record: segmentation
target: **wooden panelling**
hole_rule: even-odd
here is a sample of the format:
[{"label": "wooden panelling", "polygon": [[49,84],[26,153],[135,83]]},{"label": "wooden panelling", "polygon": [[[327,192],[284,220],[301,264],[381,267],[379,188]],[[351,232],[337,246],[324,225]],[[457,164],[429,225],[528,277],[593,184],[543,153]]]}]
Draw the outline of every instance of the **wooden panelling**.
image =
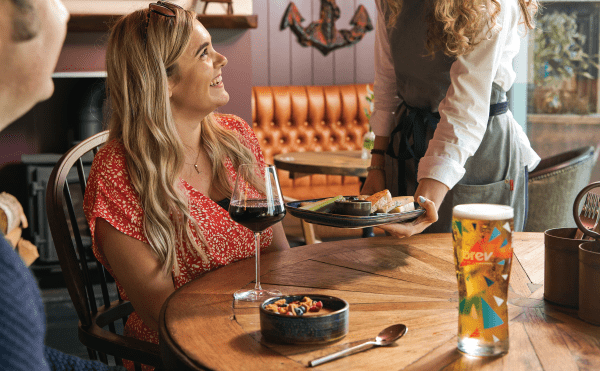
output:
[{"label": "wooden panelling", "polygon": [[[373,82],[375,74],[374,71],[374,54],[375,34],[375,30],[367,33],[364,37],[355,47],[355,54],[356,68],[355,78],[357,83],[364,83]],[[371,0],[367,1],[361,1],[355,0],[357,4],[362,4],[366,8],[371,19],[374,28],[376,26],[377,16],[377,11],[375,2]]]},{"label": "wooden panelling", "polygon": [[290,68],[291,56],[289,48],[290,40],[290,33],[289,28],[280,32],[280,23],[287,5],[287,1],[268,0],[269,11],[267,24],[269,32],[268,37],[269,46],[268,47],[269,59],[266,65],[269,70],[270,85],[288,85],[290,81]]},{"label": "wooden panelling", "polygon": [[[258,18],[258,27],[251,31],[252,76],[252,85],[257,85],[255,81],[268,81],[268,69],[261,65],[268,63],[268,57],[269,45],[267,33],[264,31],[268,29],[268,0],[254,0],[253,9]],[[268,83],[263,84],[268,86]]]},{"label": "wooden panelling", "polygon": [[[291,76],[291,85],[305,85],[314,83],[314,79],[312,57],[313,53],[319,53],[319,51],[311,47],[305,47],[298,43],[296,36],[289,29],[285,32],[289,35],[290,44],[291,62],[290,74]],[[301,1],[296,3],[297,7],[301,14],[305,14],[309,17],[311,17],[313,5],[312,1]]]},{"label": "wooden panelling", "polygon": [[[254,0],[253,12],[258,15],[258,28],[252,31],[252,52],[253,86],[276,85],[321,85],[367,83],[372,83],[374,79],[374,57],[373,53],[375,36],[374,30],[367,33],[361,41],[354,45],[336,50],[325,56],[318,50],[312,47],[305,47],[299,44],[296,37],[289,28],[280,31],[280,24],[290,0]],[[340,9],[340,17],[335,24],[338,29],[351,29],[350,21],[359,4],[366,7],[374,27],[376,20],[376,8],[373,0],[344,0],[336,2]],[[304,19],[302,24],[305,28],[313,21],[320,17],[320,0],[293,0]]]}]

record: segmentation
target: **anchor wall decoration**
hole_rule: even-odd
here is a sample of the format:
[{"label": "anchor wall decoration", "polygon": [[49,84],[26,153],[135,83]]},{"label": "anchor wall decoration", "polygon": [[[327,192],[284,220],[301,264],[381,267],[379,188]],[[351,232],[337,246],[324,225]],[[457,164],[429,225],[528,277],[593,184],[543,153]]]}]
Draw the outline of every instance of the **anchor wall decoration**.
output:
[{"label": "anchor wall decoration", "polygon": [[308,27],[304,28],[301,24],[304,20],[296,6],[293,2],[290,2],[284,14],[281,24],[280,29],[283,30],[288,27],[296,34],[299,43],[304,46],[313,46],[319,50],[325,55],[336,49],[354,44],[361,40],[366,32],[373,30],[373,26],[366,9],[363,5],[359,5],[350,23],[354,27],[349,30],[337,30],[335,23],[340,17],[340,9],[336,4],[335,0],[321,0],[320,15],[320,19],[311,23]]}]

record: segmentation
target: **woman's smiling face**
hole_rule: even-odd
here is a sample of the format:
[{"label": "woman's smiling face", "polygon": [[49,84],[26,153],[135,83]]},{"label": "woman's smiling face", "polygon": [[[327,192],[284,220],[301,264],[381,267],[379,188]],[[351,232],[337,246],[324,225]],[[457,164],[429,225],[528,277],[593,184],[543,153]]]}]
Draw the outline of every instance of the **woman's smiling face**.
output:
[{"label": "woman's smiling face", "polygon": [[201,119],[229,101],[229,96],[224,87],[221,73],[223,68],[227,63],[227,58],[215,51],[211,42],[211,36],[205,28],[199,21],[195,20],[191,38],[184,53],[178,60],[175,75],[169,79],[171,109],[185,115],[198,115]]}]

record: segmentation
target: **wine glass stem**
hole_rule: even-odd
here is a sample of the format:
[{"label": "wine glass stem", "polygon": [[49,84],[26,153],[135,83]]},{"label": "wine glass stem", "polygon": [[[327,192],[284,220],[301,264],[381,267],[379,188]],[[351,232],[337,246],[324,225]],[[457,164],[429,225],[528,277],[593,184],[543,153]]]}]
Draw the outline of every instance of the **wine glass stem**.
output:
[{"label": "wine glass stem", "polygon": [[255,280],[255,290],[262,290],[262,288],[260,284],[260,232],[256,232],[254,233],[255,241],[255,248],[256,252],[255,257],[255,275],[256,273]]}]

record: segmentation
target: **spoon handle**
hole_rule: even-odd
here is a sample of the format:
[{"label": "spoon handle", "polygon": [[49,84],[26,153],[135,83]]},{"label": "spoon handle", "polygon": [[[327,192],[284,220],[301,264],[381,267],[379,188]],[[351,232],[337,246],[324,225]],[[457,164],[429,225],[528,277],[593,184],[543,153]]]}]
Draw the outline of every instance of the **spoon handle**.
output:
[{"label": "spoon handle", "polygon": [[309,366],[314,367],[319,365],[342,357],[348,355],[356,353],[372,348],[376,343],[372,341],[366,342],[353,347],[342,350],[320,358],[318,358],[309,362]]}]

